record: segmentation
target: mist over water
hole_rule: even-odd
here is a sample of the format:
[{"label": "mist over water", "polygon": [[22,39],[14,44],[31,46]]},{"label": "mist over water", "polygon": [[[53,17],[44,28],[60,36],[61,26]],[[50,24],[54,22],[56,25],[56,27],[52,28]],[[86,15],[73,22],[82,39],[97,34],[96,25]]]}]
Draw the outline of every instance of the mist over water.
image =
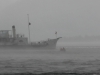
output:
[{"label": "mist over water", "polygon": [[[100,6],[100,0],[8,0],[0,0],[0,30],[12,30],[12,25],[15,25],[16,29],[16,34],[25,34],[25,38],[29,36],[28,29],[29,25],[30,25],[30,38],[31,41],[44,41],[44,39],[46,39],[58,37],[64,37],[62,38],[63,40],[61,41],[59,40],[57,44],[57,48],[55,49],[37,49],[31,48],[23,49],[15,48],[17,49],[8,48],[10,49],[0,47],[0,73],[16,73],[29,72],[33,73],[52,72],[99,72],[100,74],[100,10],[98,10]],[[63,47],[67,50],[66,51],[62,51],[59,49]],[[29,20],[30,24],[28,24],[27,20]],[[29,19],[28,18],[27,14],[29,14]],[[55,32],[56,30],[56,34],[55,36]]]},{"label": "mist over water", "polygon": [[36,49],[30,49],[26,50],[20,49],[21,50],[14,49],[10,49],[0,50],[0,73],[4,72],[5,74],[5,72],[9,73],[14,72],[14,73],[18,72],[16,73],[27,72],[37,73],[48,72],[91,72],[95,71],[98,72],[100,68],[99,64],[100,62],[100,47],[95,47],[91,46],[93,47],[82,46],[84,47],[80,46],[67,46],[65,43],[66,47],[65,46],[66,50],[65,52],[61,51],[60,52],[60,47],[64,47],[59,43],[57,44],[57,48],[53,50],[47,49],[49,50],[45,49],[44,50],[38,49],[40,50]]}]

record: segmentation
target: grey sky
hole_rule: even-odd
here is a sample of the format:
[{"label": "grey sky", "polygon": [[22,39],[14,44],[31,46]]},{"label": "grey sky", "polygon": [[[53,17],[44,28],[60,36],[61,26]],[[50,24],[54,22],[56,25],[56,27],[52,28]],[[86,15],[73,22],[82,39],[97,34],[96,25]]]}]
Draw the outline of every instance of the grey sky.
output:
[{"label": "grey sky", "polygon": [[40,40],[50,38],[55,38],[55,31],[59,32],[58,33],[58,36],[65,37],[73,36],[78,35],[100,35],[100,0],[0,0],[0,29],[11,29],[12,24],[13,25],[16,25],[17,33],[24,33],[27,37],[28,35],[27,14],[31,15],[30,16],[31,27],[30,25],[31,32],[31,40]]}]

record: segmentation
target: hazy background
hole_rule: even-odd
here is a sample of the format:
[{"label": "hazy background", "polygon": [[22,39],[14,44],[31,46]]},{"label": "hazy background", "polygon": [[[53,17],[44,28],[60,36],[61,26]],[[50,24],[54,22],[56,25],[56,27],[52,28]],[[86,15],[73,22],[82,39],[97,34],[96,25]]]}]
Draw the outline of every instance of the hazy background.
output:
[{"label": "hazy background", "polygon": [[[100,0],[0,0],[0,30],[5,29],[6,29],[10,30],[12,25],[16,25],[17,33],[24,33],[28,38],[28,21],[27,14],[31,15],[30,16],[31,27],[30,25],[31,33],[31,40],[33,41],[44,40],[50,38],[55,38],[55,31],[59,32],[58,33],[58,36],[63,37],[64,41],[59,43],[60,39],[57,44],[57,48],[53,50],[49,50],[43,49],[45,50],[33,49],[25,49],[27,50],[21,49],[4,49],[0,48],[0,73],[2,72],[6,73],[21,72],[28,72],[26,73],[33,72],[48,72],[57,71],[62,73],[63,72],[80,72],[78,73],[85,72],[95,72],[95,74],[98,70],[100,74],[100,20]],[[61,49],[63,47],[67,50],[65,51],[60,51],[60,47]],[[72,37],[66,39],[65,37]],[[70,42],[68,41],[72,41],[73,42]],[[78,37],[73,37],[76,36]],[[82,38],[85,37],[87,38]],[[67,42],[63,42],[66,41],[67,41]],[[76,47],[71,47],[74,46]]]},{"label": "hazy background", "polygon": [[31,32],[31,40],[35,41],[39,40],[43,40],[49,38],[55,38],[55,31],[59,32],[58,33],[58,36],[65,37],[75,36],[82,35],[80,36],[91,35],[100,35],[100,0],[0,0],[0,29],[11,29],[11,28],[12,25],[16,25],[17,33],[24,33],[27,37],[28,35],[28,25],[27,14],[31,15],[30,16],[31,27],[30,25]]}]

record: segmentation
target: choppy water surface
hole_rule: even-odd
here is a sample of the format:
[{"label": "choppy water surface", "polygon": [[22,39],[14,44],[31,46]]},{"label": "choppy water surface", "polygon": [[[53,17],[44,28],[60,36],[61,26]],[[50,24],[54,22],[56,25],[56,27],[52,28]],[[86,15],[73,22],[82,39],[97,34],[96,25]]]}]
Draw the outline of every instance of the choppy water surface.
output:
[{"label": "choppy water surface", "polygon": [[100,47],[66,47],[66,52],[60,51],[59,48],[54,50],[34,50],[36,49],[30,50],[32,49],[26,50],[15,50],[17,49],[13,50],[11,49],[7,50],[9,49],[4,50],[0,50],[0,73],[14,73],[27,72],[36,73],[53,72],[99,72],[100,68]]}]

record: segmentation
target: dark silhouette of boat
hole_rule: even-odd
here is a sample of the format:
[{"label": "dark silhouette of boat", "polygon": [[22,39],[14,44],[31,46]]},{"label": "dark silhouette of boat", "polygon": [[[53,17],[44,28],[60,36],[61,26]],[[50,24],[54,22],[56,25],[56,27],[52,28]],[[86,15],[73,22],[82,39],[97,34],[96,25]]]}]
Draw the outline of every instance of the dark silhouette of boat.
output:
[{"label": "dark silhouette of boat", "polygon": [[65,51],[67,50],[63,47],[64,48],[60,48],[60,51]]},{"label": "dark silhouette of boat", "polygon": [[[16,34],[16,29],[14,25],[12,26],[12,30],[5,30],[0,30],[0,48],[41,48],[39,49],[44,48],[56,48],[57,41],[58,41],[61,37],[53,39],[49,39],[44,41],[34,42],[29,42],[27,37],[25,37],[25,36],[20,34]],[[13,33],[11,34],[9,34],[10,31]]]}]

